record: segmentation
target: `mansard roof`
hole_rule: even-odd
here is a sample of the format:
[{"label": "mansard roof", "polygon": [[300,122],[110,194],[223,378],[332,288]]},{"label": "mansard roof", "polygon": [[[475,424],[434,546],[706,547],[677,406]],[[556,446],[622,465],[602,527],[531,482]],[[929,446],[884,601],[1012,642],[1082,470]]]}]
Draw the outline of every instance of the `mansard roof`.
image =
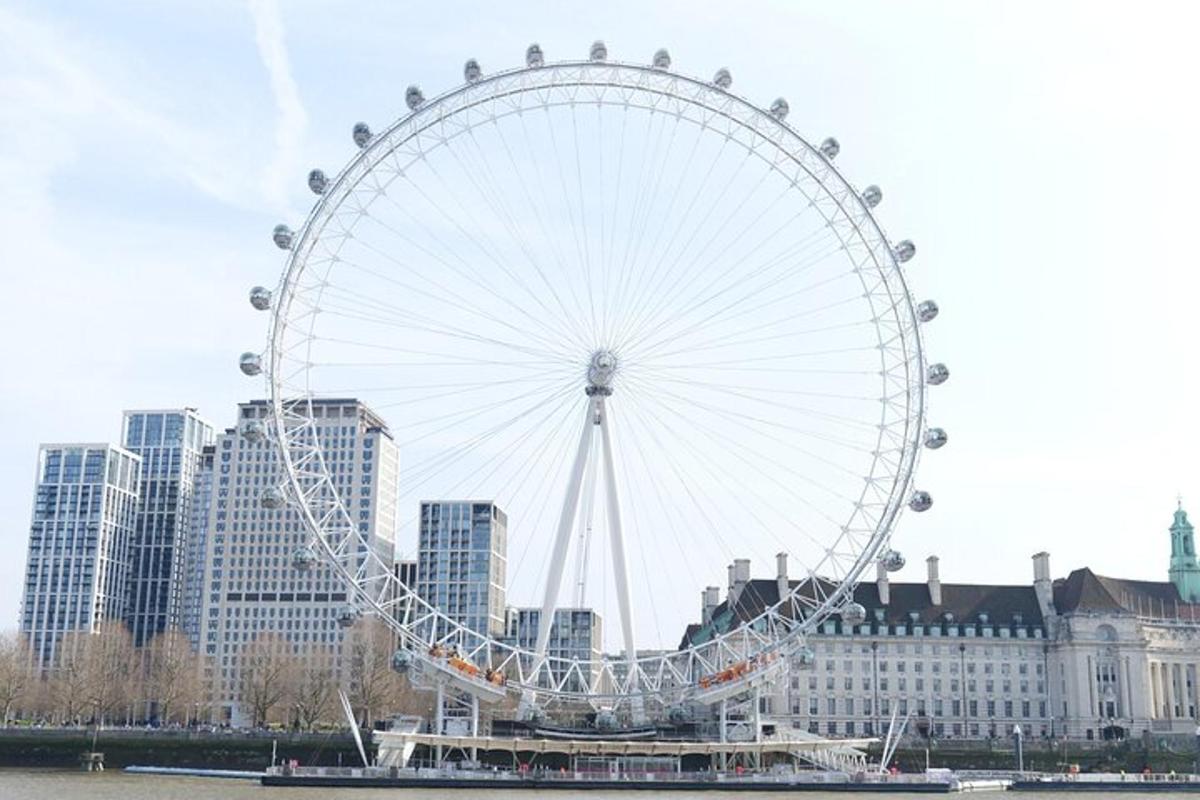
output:
[{"label": "mansard roof", "polygon": [[[942,624],[968,625],[982,623],[984,614],[989,625],[1018,625],[1040,627],[1044,621],[1033,586],[941,583],[941,605],[933,605],[927,583],[889,583],[889,604],[881,604],[877,583],[864,581],[855,588],[854,600],[866,609],[868,623],[893,625],[912,623],[914,612],[919,625]],[[775,579],[753,579],[746,584],[731,607],[727,598],[714,610],[711,624],[688,626],[680,647],[702,643],[716,634],[727,632],[756,617],[779,600],[778,585]],[[822,596],[832,589],[832,584],[822,583]],[[801,581],[788,581],[792,590],[801,585]],[[810,587],[804,586],[801,594],[812,594]]]},{"label": "mansard roof", "polygon": [[1060,614],[1097,612],[1118,613],[1133,613],[1148,616],[1175,616],[1176,609],[1186,606],[1173,583],[1122,579],[1096,575],[1089,567],[1072,571],[1067,578],[1054,581],[1053,590],[1055,608]]}]

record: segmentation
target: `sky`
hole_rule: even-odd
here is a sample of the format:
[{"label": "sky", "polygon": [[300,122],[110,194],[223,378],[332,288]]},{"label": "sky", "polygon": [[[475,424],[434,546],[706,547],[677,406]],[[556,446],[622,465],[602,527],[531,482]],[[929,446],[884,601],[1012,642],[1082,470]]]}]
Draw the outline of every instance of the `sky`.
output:
[{"label": "sky", "polygon": [[892,237],[914,239],[919,254],[906,268],[920,295],[936,298],[943,312],[926,332],[930,357],[949,364],[953,377],[933,392],[929,420],[950,432],[950,445],[923,458],[918,483],[936,498],[932,512],[904,517],[894,539],[910,560],[898,579],[922,579],[925,555],[938,554],[944,581],[1029,582],[1033,552],[1048,550],[1056,576],[1086,565],[1103,574],[1165,580],[1175,496],[1200,509],[1193,311],[1200,281],[1194,237],[1200,120],[1194,96],[1200,58],[1192,40],[1200,9],[1181,3],[801,2],[438,3],[418,10],[394,3],[271,2],[69,3],[4,1],[0,5],[0,328],[6,423],[0,430],[0,587],[0,623],[17,617],[38,442],[117,440],[122,409],[195,406],[221,429],[232,424],[235,404],[261,393],[236,370],[237,354],[262,347],[266,320],[248,309],[246,289],[275,282],[283,262],[269,232],[280,219],[298,224],[312,201],[302,179],[313,165],[332,173],[351,155],[350,126],[361,118],[379,128],[402,114],[404,86],[417,82],[430,96],[459,82],[464,59],[476,57],[485,68],[520,65],[527,44],[538,41],[550,58],[583,57],[594,38],[606,40],[611,58],[646,62],[658,47],[669,47],[676,70],[704,77],[727,65],[741,94],[765,104],[786,95],[792,124],[813,141],[835,134],[842,144],[838,165],[858,184],[878,183],[886,194],[878,213]]}]

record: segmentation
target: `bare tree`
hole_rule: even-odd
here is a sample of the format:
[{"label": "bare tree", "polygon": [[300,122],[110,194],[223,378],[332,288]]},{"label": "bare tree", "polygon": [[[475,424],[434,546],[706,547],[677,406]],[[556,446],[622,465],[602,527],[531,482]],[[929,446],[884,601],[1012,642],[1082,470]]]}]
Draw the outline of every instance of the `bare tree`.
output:
[{"label": "bare tree", "polygon": [[159,722],[170,723],[177,716],[186,721],[191,707],[199,702],[201,695],[199,659],[193,652],[187,639],[178,629],[171,628],[153,637],[148,645],[144,659],[145,673],[146,701],[155,706]]},{"label": "bare tree", "polygon": [[87,631],[68,631],[62,638],[57,647],[55,661],[50,667],[47,683],[48,708],[52,717],[56,715],[63,724],[79,724],[87,707],[86,691],[87,673],[87,653],[91,634]]},{"label": "bare tree", "polygon": [[343,644],[343,672],[349,697],[363,727],[370,727],[373,721],[387,715],[397,702],[400,689],[398,677],[391,667],[391,661],[396,645],[395,634],[377,617],[361,617],[351,628]]},{"label": "bare tree", "polygon": [[127,708],[128,702],[135,698],[138,687],[137,656],[130,632],[122,622],[114,620],[102,623],[94,634],[87,635],[83,646],[84,698],[98,726],[117,715],[118,711]]},{"label": "bare tree", "polygon": [[315,644],[303,648],[297,656],[289,677],[289,701],[296,711],[297,723],[302,729],[311,730],[319,723],[328,719],[332,710],[337,684],[335,678],[335,658],[332,646]]},{"label": "bare tree", "polygon": [[271,713],[289,693],[290,676],[294,663],[290,644],[281,637],[269,633],[258,635],[256,639],[242,647],[239,656],[239,685],[241,702],[252,711],[254,725],[262,727],[266,724]]},{"label": "bare tree", "polygon": [[14,708],[21,702],[27,700],[31,689],[31,664],[27,639],[15,632],[0,633],[0,706],[2,710],[0,717],[0,725],[7,728]]}]

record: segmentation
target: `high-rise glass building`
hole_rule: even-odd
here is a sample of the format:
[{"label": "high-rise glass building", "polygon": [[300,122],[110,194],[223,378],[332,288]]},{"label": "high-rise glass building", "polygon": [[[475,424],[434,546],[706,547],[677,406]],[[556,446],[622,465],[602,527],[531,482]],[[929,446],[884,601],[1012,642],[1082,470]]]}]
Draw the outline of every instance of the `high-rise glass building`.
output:
[{"label": "high-rise glass building", "polygon": [[138,455],[111,444],[45,444],[40,447],[21,614],[21,633],[27,637],[35,663],[43,667],[53,666],[63,634],[71,630],[95,631],[101,623],[124,617],[132,542],[136,521],[141,460]]},{"label": "high-rise glass building", "polygon": [[168,627],[182,627],[184,579],[187,572],[188,536],[192,519],[192,498],[203,447],[212,442],[213,428],[191,408],[166,410],[128,411],[124,412],[123,443],[126,449],[142,457],[140,499],[132,548],[126,619],[137,645],[142,645]]},{"label": "high-rise glass building", "polygon": [[[600,616],[589,608],[560,608],[555,611],[547,646],[547,655],[569,661],[598,662],[602,656],[603,640]],[[520,648],[533,649],[536,645],[541,614],[541,608],[508,608],[507,613],[507,641]],[[589,671],[581,668],[568,682],[568,690],[581,691],[585,679],[590,686],[596,679],[596,669]],[[562,662],[551,661],[556,678],[561,678],[565,668]]]},{"label": "high-rise glass building", "polygon": [[416,590],[419,596],[454,620],[474,631],[502,637],[506,629],[505,610],[507,531],[507,516],[493,501],[425,501],[421,503]]},{"label": "high-rise glass building", "polygon": [[[218,720],[240,724],[249,718],[240,701],[241,674],[238,661],[241,651],[259,637],[270,634],[288,641],[296,653],[332,651],[339,658],[345,630],[338,622],[339,612],[348,605],[348,589],[321,560],[300,570],[293,556],[310,541],[310,534],[300,516],[291,509],[268,510],[259,505],[262,492],[285,481],[275,443],[243,436],[249,422],[266,422],[270,412],[267,401],[259,400],[238,405],[238,426],[218,436],[215,449],[211,503],[207,539],[200,641]],[[351,511],[370,548],[391,568],[394,556],[398,478],[398,450],[383,419],[355,399],[319,399],[312,402],[313,423],[323,450],[323,460],[346,507]]]},{"label": "high-rise glass building", "polygon": [[190,514],[191,519],[187,545],[182,607],[182,629],[193,651],[199,651],[205,569],[211,504],[212,506],[216,446],[210,444],[203,448],[194,480]]}]

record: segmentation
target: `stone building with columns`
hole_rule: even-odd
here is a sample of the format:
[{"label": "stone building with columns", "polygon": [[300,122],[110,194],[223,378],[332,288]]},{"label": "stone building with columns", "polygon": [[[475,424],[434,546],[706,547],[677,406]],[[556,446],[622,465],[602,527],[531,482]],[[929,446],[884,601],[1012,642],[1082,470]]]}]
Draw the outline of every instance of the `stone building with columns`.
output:
[{"label": "stone building with columns", "polygon": [[[866,621],[853,626],[831,617],[809,641],[815,660],[810,668],[794,663],[787,677],[760,701],[762,713],[780,724],[828,736],[882,735],[894,711],[911,718],[913,729],[944,740],[1007,737],[1018,724],[1027,737],[1063,737],[1088,740],[1150,735],[1194,735],[1200,718],[1200,605],[1192,605],[1200,589],[1200,570],[1186,513],[1180,508],[1170,529],[1172,550],[1168,582],[1108,578],[1083,567],[1054,580],[1048,553],[1033,555],[1033,581],[1024,585],[943,583],[937,556],[928,557],[925,582],[897,583],[881,568],[873,581],[858,585],[853,599],[867,610]],[[723,600],[718,587],[707,587],[702,596],[702,620],[686,630],[684,642],[699,640],[753,618],[799,582],[788,578],[786,558],[779,558],[773,579],[751,579],[749,561],[740,559],[729,567],[729,584]]]}]

